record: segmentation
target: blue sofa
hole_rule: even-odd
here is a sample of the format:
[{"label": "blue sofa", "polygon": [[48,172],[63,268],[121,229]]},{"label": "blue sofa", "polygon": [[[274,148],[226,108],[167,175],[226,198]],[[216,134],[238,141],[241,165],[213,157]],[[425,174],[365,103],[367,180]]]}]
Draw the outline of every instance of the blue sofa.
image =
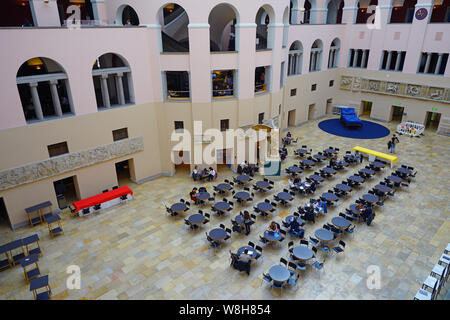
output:
[{"label": "blue sofa", "polygon": [[355,108],[341,108],[341,114],[340,121],[346,128],[349,127],[356,127],[360,128],[363,124],[363,123],[358,117],[355,112]]}]

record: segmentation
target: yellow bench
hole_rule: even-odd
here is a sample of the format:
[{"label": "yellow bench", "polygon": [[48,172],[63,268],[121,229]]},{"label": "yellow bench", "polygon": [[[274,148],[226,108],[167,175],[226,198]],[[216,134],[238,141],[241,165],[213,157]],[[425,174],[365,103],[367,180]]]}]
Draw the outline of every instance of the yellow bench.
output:
[{"label": "yellow bench", "polygon": [[364,148],[359,146],[355,146],[357,147],[352,148],[352,152],[354,155],[357,150],[360,153],[364,153],[369,155],[369,161],[373,161],[376,159],[374,158],[379,158],[384,159],[390,161],[391,165],[391,168],[393,168],[394,163],[398,161],[398,157],[396,156],[383,153],[369,149]]}]

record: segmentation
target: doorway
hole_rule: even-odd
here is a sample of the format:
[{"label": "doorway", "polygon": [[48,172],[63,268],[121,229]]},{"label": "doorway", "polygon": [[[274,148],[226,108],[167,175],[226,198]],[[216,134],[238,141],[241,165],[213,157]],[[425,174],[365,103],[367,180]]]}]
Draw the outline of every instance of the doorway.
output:
[{"label": "doorway", "polygon": [[3,226],[7,226],[11,227],[11,226],[8,213],[7,212],[6,206],[2,197],[0,197],[0,225]]},{"label": "doorway", "polygon": [[231,157],[233,153],[233,149],[218,149],[216,150],[217,160],[217,172],[222,174],[222,175],[226,173],[229,170],[231,170]]},{"label": "doorway", "polygon": [[315,106],[315,104],[311,104],[310,106],[309,104],[308,119],[309,120],[314,120]]},{"label": "doorway", "polygon": [[441,113],[433,112],[428,112],[426,113],[425,128],[427,130],[431,130],[435,131],[438,129],[440,121],[441,115]]},{"label": "doorway", "polygon": [[76,176],[69,177],[59,180],[53,182],[59,209],[63,209],[67,208],[69,204],[79,200],[78,192],[78,188]]},{"label": "doorway", "polygon": [[332,99],[330,98],[331,99],[327,99],[326,110],[326,114],[332,114],[333,110]]},{"label": "doorway", "polygon": [[288,111],[288,126],[295,126],[296,111],[295,109]]},{"label": "doorway", "polygon": [[401,123],[402,121],[404,111],[404,107],[396,106],[392,106],[391,113],[391,117],[390,121],[392,122],[396,122]]},{"label": "doorway", "polygon": [[[189,151],[177,150],[179,151],[173,151],[173,160],[175,172],[177,174],[190,175],[191,171],[189,161],[190,163],[190,156]],[[204,168],[199,166],[199,170],[200,169]]]},{"label": "doorway", "polygon": [[361,101],[361,107],[362,111],[361,115],[363,116],[370,117],[371,113],[372,106],[372,102],[370,101]]},{"label": "doorway", "polygon": [[125,160],[115,164],[116,173],[117,177],[118,185],[121,186],[129,184],[131,181],[130,164],[130,160]]}]

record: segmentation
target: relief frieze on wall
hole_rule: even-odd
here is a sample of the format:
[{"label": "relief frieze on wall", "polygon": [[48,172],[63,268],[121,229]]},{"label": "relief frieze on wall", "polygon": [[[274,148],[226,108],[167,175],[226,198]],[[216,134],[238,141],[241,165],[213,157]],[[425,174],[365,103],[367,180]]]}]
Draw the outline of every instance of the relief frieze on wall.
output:
[{"label": "relief frieze on wall", "polygon": [[450,88],[430,86],[397,82],[374,79],[370,79],[358,77],[342,76],[341,78],[340,89],[345,90],[365,92],[370,92],[397,96],[414,98],[424,100],[432,100],[446,103],[450,103]]},{"label": "relief frieze on wall", "polygon": [[29,164],[19,167],[0,171],[0,190],[4,190],[8,189],[54,176],[73,170],[78,169],[134,153],[144,150],[143,137],[134,137],[136,138],[123,139],[107,145],[99,146],[90,149],[62,155],[38,162]]}]

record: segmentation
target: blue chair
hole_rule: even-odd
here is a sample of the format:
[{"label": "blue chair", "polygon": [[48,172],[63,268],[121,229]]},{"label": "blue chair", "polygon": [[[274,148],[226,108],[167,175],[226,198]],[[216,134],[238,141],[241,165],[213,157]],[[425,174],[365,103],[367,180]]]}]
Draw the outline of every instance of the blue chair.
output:
[{"label": "blue chair", "polygon": [[297,283],[298,283],[299,275],[299,274],[295,275],[292,275],[289,279],[287,283],[291,288],[296,288],[296,290],[298,290]]},{"label": "blue chair", "polygon": [[[272,283],[272,278],[267,274],[263,273],[262,280],[263,281],[265,281],[270,284]],[[261,284],[262,286],[262,283]]]}]

